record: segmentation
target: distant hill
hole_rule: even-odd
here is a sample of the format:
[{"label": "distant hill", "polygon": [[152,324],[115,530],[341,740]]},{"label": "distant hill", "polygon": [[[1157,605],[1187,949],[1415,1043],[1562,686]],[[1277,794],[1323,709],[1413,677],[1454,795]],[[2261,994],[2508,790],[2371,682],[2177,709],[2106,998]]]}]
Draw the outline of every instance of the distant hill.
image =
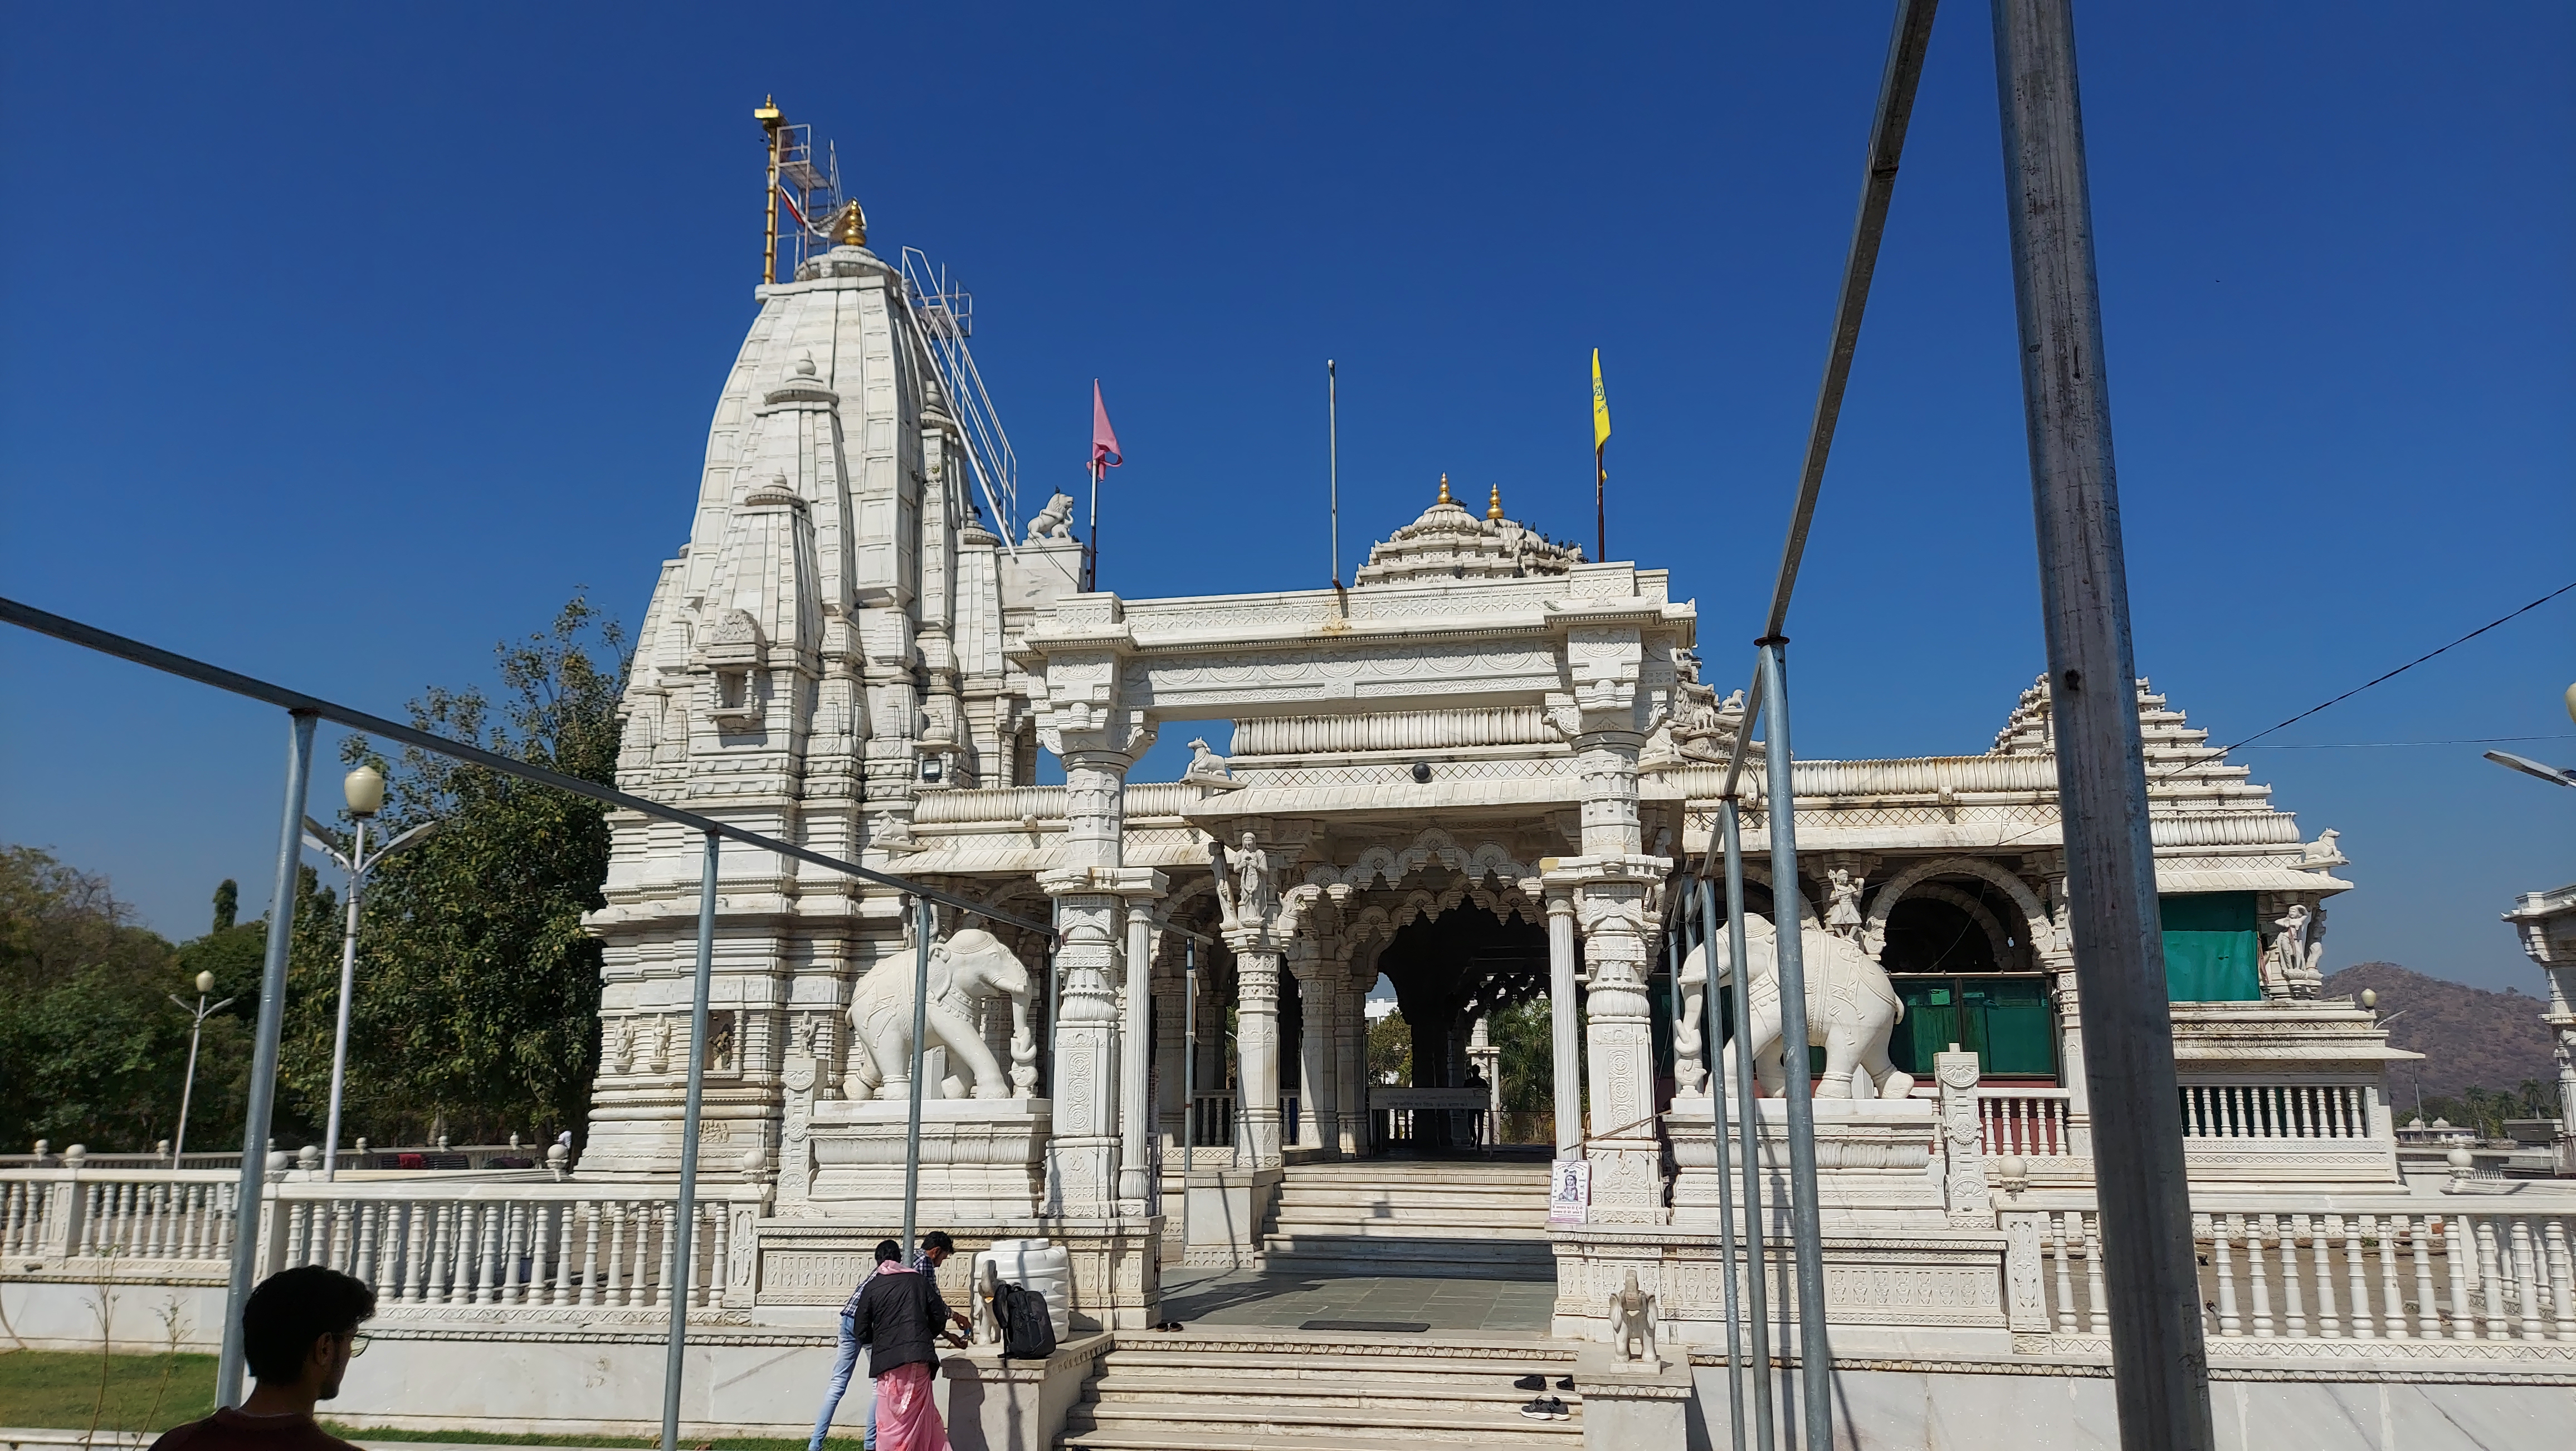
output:
[{"label": "distant hill", "polygon": [[2450,1096],[2471,1085],[2511,1092],[2527,1079],[2556,1080],[2550,1032],[2540,1020],[2546,1001],[2517,991],[2493,992],[2430,976],[2387,962],[2366,962],[2336,972],[2324,978],[2323,995],[2342,999],[2369,988],[2378,993],[2377,1008],[2383,1018],[2403,1012],[2389,1027],[2391,1045],[2426,1054],[2421,1064],[2399,1065],[2391,1075],[2390,1094],[2402,1120],[2410,1112],[2417,1077],[2425,1098]]}]

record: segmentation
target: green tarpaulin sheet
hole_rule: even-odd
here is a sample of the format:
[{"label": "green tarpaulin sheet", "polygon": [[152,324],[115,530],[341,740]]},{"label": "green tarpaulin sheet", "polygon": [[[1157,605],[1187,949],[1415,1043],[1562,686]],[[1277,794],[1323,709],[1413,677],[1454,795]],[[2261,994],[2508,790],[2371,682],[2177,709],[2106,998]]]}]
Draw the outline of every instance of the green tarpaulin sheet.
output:
[{"label": "green tarpaulin sheet", "polygon": [[2204,893],[2159,898],[2170,1002],[2260,1001],[2259,949],[2253,893]]}]

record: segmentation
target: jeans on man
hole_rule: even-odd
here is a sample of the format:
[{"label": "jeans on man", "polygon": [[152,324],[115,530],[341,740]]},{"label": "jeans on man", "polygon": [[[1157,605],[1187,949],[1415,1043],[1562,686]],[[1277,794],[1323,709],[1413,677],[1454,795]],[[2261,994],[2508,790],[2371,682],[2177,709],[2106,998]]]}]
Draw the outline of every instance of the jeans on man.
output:
[{"label": "jeans on man", "polygon": [[[821,1451],[835,1413],[851,1382],[861,1350],[855,1337],[854,1318],[846,1314],[840,1318],[836,1360],[828,1383],[826,1395],[809,1443],[809,1451]],[[875,1400],[871,1395],[864,1446],[873,1446],[875,1438]]]}]

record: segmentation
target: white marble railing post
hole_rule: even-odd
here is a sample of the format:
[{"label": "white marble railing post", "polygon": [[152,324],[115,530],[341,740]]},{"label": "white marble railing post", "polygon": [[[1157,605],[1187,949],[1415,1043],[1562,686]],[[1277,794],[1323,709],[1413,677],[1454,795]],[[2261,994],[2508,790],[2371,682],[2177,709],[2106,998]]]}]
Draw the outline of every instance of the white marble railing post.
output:
[{"label": "white marble railing post", "polygon": [[1957,1228],[1990,1227],[1995,1219],[1984,1167],[1983,1144],[1984,1129],[1978,1095],[1980,1071],[1977,1053],[1952,1049],[1934,1054],[1934,1074],[1940,1095],[1940,1117],[1945,1164],[1945,1198],[1948,1221]]}]

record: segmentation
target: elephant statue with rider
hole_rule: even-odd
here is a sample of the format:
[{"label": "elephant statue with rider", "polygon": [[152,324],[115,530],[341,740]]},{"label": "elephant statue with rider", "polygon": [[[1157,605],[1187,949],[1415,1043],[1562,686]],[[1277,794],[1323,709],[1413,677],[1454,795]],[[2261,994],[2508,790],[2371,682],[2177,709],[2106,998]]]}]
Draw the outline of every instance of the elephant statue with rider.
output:
[{"label": "elephant statue with rider", "polygon": [[[925,1045],[945,1048],[951,1068],[964,1067],[941,1085],[941,1096],[992,1099],[1027,1097],[1033,1075],[1010,1073],[987,1046],[980,1018],[991,998],[1009,999],[1014,1064],[1035,1058],[1030,1019],[1032,983],[1026,964],[988,930],[968,927],[933,945],[929,963]],[[852,1033],[843,1095],[854,1102],[908,1092],[913,1050],[915,959],[906,951],[881,963],[859,983],[847,1014]]]},{"label": "elephant statue with rider", "polygon": [[[1825,1061],[1816,1092],[1819,1098],[1903,1098],[1913,1089],[1913,1078],[1894,1067],[1888,1052],[1893,1033],[1903,1016],[1903,1005],[1883,968],[1855,943],[1814,923],[1803,923],[1801,939],[1809,1045],[1825,1049]],[[1775,928],[1770,921],[1748,912],[1745,919],[1751,1013],[1749,1029],[1727,1045],[1720,1060],[1721,1083],[1732,1087],[1734,1052],[1749,1042],[1763,1095],[1776,1097],[1786,1086]],[[1687,1007],[1676,1038],[1695,1053],[1699,1035],[1698,1012],[1712,948],[1720,985],[1732,985],[1728,936],[1720,932],[1709,942],[1692,949],[1683,963],[1678,981]]]}]

